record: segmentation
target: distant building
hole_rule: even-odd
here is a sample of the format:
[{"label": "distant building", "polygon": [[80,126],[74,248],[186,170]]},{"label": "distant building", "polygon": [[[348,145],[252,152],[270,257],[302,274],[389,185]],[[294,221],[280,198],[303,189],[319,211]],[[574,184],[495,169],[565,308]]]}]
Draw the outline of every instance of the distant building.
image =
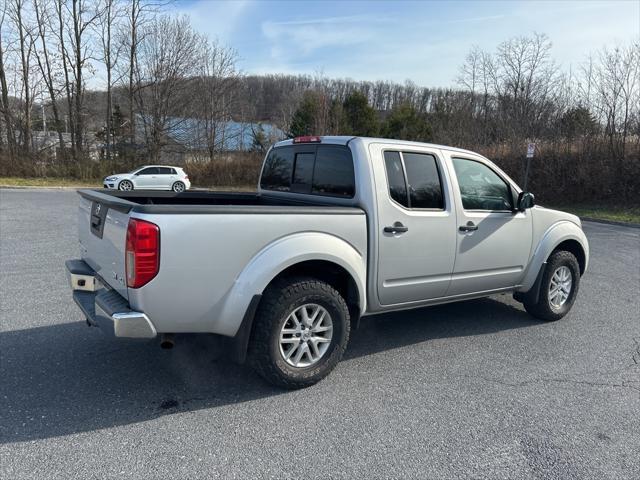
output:
[{"label": "distant building", "polygon": [[[159,161],[173,163],[184,163],[206,161],[210,158],[210,149],[214,150],[216,154],[249,151],[255,149],[256,138],[264,139],[270,144],[285,138],[285,132],[270,124],[237,122],[233,121],[210,124],[202,120],[191,118],[171,117],[164,132],[164,139]],[[145,136],[144,119],[140,117],[137,123],[137,132],[138,142],[144,141]]]}]

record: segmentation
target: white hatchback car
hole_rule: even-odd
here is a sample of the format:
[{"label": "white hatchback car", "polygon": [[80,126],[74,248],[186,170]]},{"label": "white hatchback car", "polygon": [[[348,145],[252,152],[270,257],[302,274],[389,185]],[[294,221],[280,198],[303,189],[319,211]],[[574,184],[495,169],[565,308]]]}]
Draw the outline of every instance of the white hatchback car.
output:
[{"label": "white hatchback car", "polygon": [[106,177],[103,182],[104,188],[121,190],[122,191],[130,191],[135,189],[148,190],[170,190],[179,193],[189,189],[191,184],[187,175],[181,167],[153,165],[143,166],[129,173],[113,175]]}]

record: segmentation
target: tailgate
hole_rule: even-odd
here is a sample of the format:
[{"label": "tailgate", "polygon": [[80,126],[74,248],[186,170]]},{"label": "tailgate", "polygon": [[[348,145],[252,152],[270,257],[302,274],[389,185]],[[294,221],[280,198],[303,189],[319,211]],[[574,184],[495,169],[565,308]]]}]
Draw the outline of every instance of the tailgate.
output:
[{"label": "tailgate", "polygon": [[90,194],[81,193],[78,224],[79,232],[79,239],[82,259],[95,270],[102,280],[128,300],[126,281],[125,261],[126,235],[129,217],[128,209],[109,206],[110,200],[106,194]]}]

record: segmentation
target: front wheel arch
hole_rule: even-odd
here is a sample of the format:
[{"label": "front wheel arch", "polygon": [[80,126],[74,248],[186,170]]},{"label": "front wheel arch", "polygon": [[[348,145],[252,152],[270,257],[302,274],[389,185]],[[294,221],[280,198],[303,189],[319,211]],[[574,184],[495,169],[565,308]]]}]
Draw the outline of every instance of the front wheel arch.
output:
[{"label": "front wheel arch", "polygon": [[578,262],[580,270],[580,275],[583,275],[586,269],[586,254],[582,246],[578,241],[571,239],[562,242],[555,247],[551,253],[548,258],[550,258],[555,252],[560,251],[567,251],[573,254],[576,258]]}]

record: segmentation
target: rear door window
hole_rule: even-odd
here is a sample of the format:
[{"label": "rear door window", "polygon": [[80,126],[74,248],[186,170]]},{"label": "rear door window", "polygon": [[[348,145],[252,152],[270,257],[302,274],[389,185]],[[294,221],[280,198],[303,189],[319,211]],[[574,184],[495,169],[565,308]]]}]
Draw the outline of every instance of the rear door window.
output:
[{"label": "rear door window", "polygon": [[432,155],[416,153],[402,153],[403,158],[406,171],[410,204],[411,208],[438,209],[443,209],[444,207],[441,183],[435,157]]},{"label": "rear door window", "polygon": [[384,154],[385,164],[389,189],[389,194],[392,199],[408,209],[409,205],[405,176],[400,153],[396,151],[386,151]]},{"label": "rear door window", "polygon": [[444,209],[444,202],[441,179],[435,156],[428,154],[409,152],[385,151],[384,156],[389,188],[389,196],[395,201],[406,208],[417,209]]}]

